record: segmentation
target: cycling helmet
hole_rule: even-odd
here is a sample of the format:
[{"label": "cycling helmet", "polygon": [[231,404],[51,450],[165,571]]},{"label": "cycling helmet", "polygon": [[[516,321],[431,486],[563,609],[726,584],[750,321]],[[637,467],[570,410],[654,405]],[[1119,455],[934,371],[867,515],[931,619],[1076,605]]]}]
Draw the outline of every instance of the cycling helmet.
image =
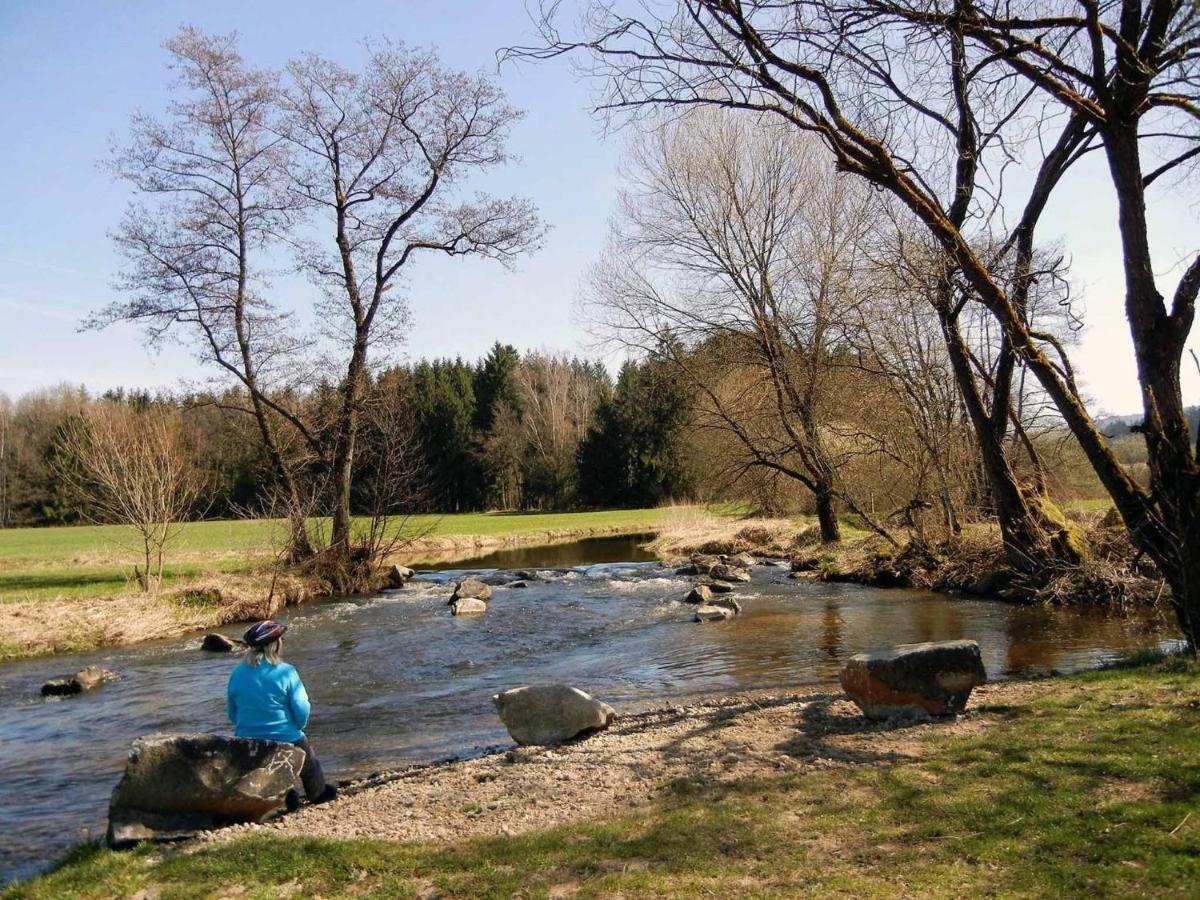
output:
[{"label": "cycling helmet", "polygon": [[245,632],[244,639],[247,644],[256,648],[263,647],[281,638],[287,629],[287,626],[276,621],[268,619],[257,623]]}]

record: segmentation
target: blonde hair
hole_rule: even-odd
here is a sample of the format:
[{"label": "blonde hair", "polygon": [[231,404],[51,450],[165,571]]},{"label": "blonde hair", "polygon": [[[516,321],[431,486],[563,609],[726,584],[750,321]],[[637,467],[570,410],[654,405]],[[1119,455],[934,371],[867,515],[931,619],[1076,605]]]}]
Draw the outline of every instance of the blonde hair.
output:
[{"label": "blonde hair", "polygon": [[251,647],[247,649],[244,658],[246,664],[252,667],[256,667],[264,660],[273,665],[281,663],[281,641],[277,639],[269,644],[259,647]]}]

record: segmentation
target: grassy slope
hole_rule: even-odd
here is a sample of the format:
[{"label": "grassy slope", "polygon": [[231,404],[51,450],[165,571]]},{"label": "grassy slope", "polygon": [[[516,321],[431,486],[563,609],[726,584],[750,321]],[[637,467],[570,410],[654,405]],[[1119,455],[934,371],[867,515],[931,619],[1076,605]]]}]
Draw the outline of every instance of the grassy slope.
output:
[{"label": "grassy slope", "polygon": [[577,825],[519,837],[427,845],[401,845],[367,840],[343,842],[257,837],[182,852],[145,849],[120,855],[90,847],[79,851],[58,871],[3,895],[24,898],[132,896],[180,897],[370,896],[374,897],[635,896],[1194,896],[1200,869],[1200,820],[1191,815],[1200,787],[1200,677],[1194,667],[1176,664],[1094,673],[1063,680],[1048,698],[992,709],[1004,721],[970,737],[932,736],[914,756],[880,761],[850,761],[775,780],[716,788],[684,781],[673,784],[655,808],[609,821]]},{"label": "grassy slope", "polygon": [[[126,590],[137,555],[132,530],[121,526],[79,526],[0,530],[0,601],[85,596]],[[434,538],[453,536],[475,536],[486,539],[588,529],[651,529],[659,522],[660,509],[532,514],[480,513],[416,517],[409,523],[415,532]],[[208,572],[236,572],[246,570],[255,559],[264,556],[280,534],[280,522],[266,520],[241,520],[191,523],[184,525],[169,554],[168,583]]]}]

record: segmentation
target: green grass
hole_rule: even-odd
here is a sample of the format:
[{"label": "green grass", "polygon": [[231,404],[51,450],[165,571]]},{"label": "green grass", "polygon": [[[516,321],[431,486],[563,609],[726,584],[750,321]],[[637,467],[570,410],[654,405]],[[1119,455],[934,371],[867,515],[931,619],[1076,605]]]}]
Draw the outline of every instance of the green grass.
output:
[{"label": "green grass", "polygon": [[[131,528],[120,526],[75,526],[67,527],[0,529],[0,601],[100,595],[122,591],[131,585],[132,568],[137,559],[137,539]],[[168,584],[205,573],[245,572],[255,561],[266,557],[282,535],[282,524],[276,520],[237,520],[187,523],[171,546],[166,577]],[[656,509],[558,513],[477,513],[414,517],[408,524],[415,532],[434,538],[456,535],[490,538],[593,529],[653,530],[662,513]]]},{"label": "green grass", "polygon": [[768,780],[717,786],[682,779],[667,786],[662,802],[645,812],[507,838],[423,844],[256,837],[185,850],[143,849],[122,855],[92,847],[80,849],[57,872],[7,891],[7,898],[154,896],[164,899],[220,896],[541,897],[573,892],[578,897],[622,896],[1067,897],[1194,896],[1200,871],[1200,815],[1193,815],[1200,786],[1200,680],[1193,666],[1176,662],[1088,674],[1055,682],[1055,691],[1036,700],[984,709],[1001,721],[969,736],[922,737],[919,752],[885,760],[860,760]]}]

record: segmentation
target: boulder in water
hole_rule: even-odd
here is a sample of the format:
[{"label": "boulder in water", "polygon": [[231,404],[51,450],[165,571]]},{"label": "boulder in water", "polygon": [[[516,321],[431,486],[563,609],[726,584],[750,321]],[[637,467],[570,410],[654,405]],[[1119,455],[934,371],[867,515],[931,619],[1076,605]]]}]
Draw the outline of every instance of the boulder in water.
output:
[{"label": "boulder in water", "polygon": [[120,676],[116,673],[99,667],[92,666],[83,669],[73,675],[51,679],[41,686],[41,692],[42,696],[64,696],[73,695],[93,690],[108,682],[120,680]]},{"label": "boulder in water", "polygon": [[387,578],[389,587],[394,588],[399,588],[413,578],[415,574],[414,570],[408,567],[400,565],[392,565],[388,571]]},{"label": "boulder in water", "polygon": [[306,754],[293,744],[202,734],[156,734],[134,740],[124,772],[110,799],[108,842],[111,847],[120,847],[146,840],[176,840],[219,825],[260,821],[281,806],[300,774]]},{"label": "boulder in water", "polygon": [[708,588],[711,593],[716,594],[727,594],[736,591],[732,583],[716,582],[705,583],[704,586]]},{"label": "boulder in water", "polygon": [[710,575],[715,580],[730,582],[748,582],[752,579],[750,573],[746,570],[733,565],[725,564],[718,564],[711,569]]},{"label": "boulder in water", "polygon": [[685,598],[685,603],[700,605],[709,603],[712,599],[712,589],[707,585],[702,584],[694,587]]},{"label": "boulder in water", "polygon": [[611,706],[595,699],[585,692],[564,683],[521,687],[493,695],[493,703],[501,720],[515,741],[523,745],[547,745],[560,743],[587,733],[608,728],[616,714]]},{"label": "boulder in water", "polygon": [[884,719],[894,717],[922,717],[953,714],[964,709],[972,689],[986,681],[979,645],[971,639],[902,645],[890,650],[859,654],[850,658],[840,674],[840,683],[847,694],[869,719]]},{"label": "boulder in water", "polygon": [[708,605],[715,607],[725,608],[730,609],[735,615],[741,612],[741,606],[735,598],[728,596],[713,598]]},{"label": "boulder in water", "polygon": [[741,569],[748,570],[756,564],[756,560],[750,555],[746,553],[741,553],[726,558],[724,561],[727,564]]},{"label": "boulder in water", "polygon": [[728,606],[702,605],[696,608],[694,621],[698,622],[719,621],[723,621],[728,619],[735,615],[735,611]]},{"label": "boulder in water", "polygon": [[485,603],[490,600],[492,593],[491,587],[476,577],[469,577],[457,582],[448,604],[451,605],[462,598],[475,598]]},{"label": "boulder in water", "polygon": [[244,642],[230,638],[218,633],[209,633],[203,637],[200,649],[204,651],[218,653],[230,653],[243,650],[247,647]]},{"label": "boulder in water", "polygon": [[452,615],[456,616],[469,615],[476,615],[486,613],[488,609],[488,604],[482,600],[472,597],[464,597],[451,601],[451,607]]}]

